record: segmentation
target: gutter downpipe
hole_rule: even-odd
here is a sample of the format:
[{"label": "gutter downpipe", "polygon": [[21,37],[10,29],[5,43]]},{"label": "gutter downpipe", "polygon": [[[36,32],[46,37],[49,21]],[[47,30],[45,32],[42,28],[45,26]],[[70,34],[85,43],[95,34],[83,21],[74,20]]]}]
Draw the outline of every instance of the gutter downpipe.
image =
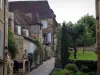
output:
[{"label": "gutter downpipe", "polygon": [[[6,21],[6,0],[4,0],[4,43],[3,47],[4,45],[3,54],[3,60],[5,61],[5,33]],[[4,63],[3,67],[4,65],[3,70],[3,75],[5,75],[5,62]]]}]

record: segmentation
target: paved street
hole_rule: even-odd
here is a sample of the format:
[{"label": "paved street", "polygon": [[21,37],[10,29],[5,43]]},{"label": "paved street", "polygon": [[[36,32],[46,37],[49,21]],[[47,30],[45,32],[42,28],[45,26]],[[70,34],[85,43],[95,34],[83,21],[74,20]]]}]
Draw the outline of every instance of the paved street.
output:
[{"label": "paved street", "polygon": [[54,65],[55,61],[54,62],[55,58],[51,58],[51,59],[45,62],[40,66],[36,69],[34,70],[30,73],[27,75],[49,75],[52,71],[54,69]]}]

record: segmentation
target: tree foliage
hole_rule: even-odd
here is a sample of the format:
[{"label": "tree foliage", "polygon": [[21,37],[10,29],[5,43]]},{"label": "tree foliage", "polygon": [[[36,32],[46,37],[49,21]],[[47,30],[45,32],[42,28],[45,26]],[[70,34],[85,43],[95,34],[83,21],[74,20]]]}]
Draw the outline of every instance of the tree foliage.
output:
[{"label": "tree foliage", "polygon": [[69,54],[69,42],[68,37],[69,39],[68,34],[68,32],[66,26],[66,24],[64,22],[62,27],[61,34],[61,62],[63,69],[68,62]]},{"label": "tree foliage", "polygon": [[95,33],[96,28],[95,30],[96,25],[95,18],[93,16],[89,16],[88,14],[86,15],[82,17],[80,17],[82,18],[78,20],[76,24],[73,24],[71,21],[67,23],[68,31],[68,32],[72,39],[69,41],[73,41],[71,43],[73,44],[69,45],[74,48],[74,57],[76,60],[77,46],[89,46],[95,44],[95,40],[96,34],[95,36],[96,31]]},{"label": "tree foliage", "polygon": [[61,59],[62,67],[65,67],[65,64],[67,64],[69,56],[69,52],[68,49],[69,51],[69,46],[73,48],[74,48],[74,58],[76,58],[77,51],[77,47],[80,46],[89,46],[95,44],[96,40],[95,42],[96,38],[96,30],[95,32],[96,23],[95,18],[92,16],[87,14],[87,15],[84,16],[80,18],[77,22],[78,23],[73,24],[71,21],[67,23],[64,22],[61,26],[60,23],[57,27],[57,45],[56,52],[59,56],[59,53],[61,53]]},{"label": "tree foliage", "polygon": [[[83,46],[85,43],[85,46],[89,46],[90,45],[95,44],[96,40],[96,21],[94,17],[87,14],[88,15],[86,15],[82,17],[80,17],[82,18],[77,21],[77,25],[81,26],[79,28],[81,27],[81,29],[83,25],[84,26],[83,29],[83,33],[81,34],[80,35],[77,39],[77,46]],[[82,41],[83,41],[83,42],[82,43]]]},{"label": "tree foliage", "polygon": [[95,26],[96,28],[96,22],[94,17],[87,14],[88,15],[86,15],[82,17],[80,17],[82,18],[78,20],[76,24],[71,23],[73,22],[68,22],[67,25],[69,29],[68,31],[71,37],[72,37],[73,43],[74,44],[77,46],[85,46],[83,45],[87,46],[95,44],[96,36],[96,31]]},{"label": "tree foliage", "polygon": [[39,56],[40,60],[39,58],[41,64],[43,60],[43,46],[41,42],[39,40],[35,39],[34,41],[37,46],[37,48],[34,53],[34,61],[37,62]]}]

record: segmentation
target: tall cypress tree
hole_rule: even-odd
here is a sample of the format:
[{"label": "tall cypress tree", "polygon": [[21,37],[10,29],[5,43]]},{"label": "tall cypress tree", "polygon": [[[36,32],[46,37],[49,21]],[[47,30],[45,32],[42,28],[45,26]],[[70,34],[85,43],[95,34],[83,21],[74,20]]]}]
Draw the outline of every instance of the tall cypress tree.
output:
[{"label": "tall cypress tree", "polygon": [[69,54],[69,47],[68,34],[67,28],[65,23],[63,23],[62,29],[61,34],[62,32],[61,37],[61,61],[62,67],[63,69],[68,62]]},{"label": "tall cypress tree", "polygon": [[57,30],[57,39],[56,50],[55,63],[55,68],[61,68],[61,27],[58,27]]}]

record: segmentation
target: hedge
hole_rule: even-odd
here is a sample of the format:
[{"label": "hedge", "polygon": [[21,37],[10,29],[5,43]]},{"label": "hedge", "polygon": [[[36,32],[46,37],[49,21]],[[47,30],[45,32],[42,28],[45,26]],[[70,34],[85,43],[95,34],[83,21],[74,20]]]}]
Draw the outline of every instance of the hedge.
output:
[{"label": "hedge", "polygon": [[73,63],[76,64],[79,69],[82,67],[80,66],[84,66],[82,65],[89,67],[87,68],[91,71],[96,71],[97,69],[97,61],[91,60],[69,60],[69,63]]}]

